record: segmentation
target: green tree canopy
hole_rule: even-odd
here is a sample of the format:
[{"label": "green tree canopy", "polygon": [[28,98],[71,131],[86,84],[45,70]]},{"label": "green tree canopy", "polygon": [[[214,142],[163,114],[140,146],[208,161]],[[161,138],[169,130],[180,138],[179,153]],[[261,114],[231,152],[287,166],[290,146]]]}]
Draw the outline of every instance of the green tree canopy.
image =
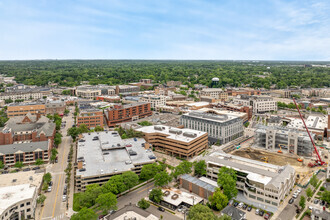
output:
[{"label": "green tree canopy", "polygon": [[152,163],[154,164],[147,164],[142,167],[140,175],[140,179],[145,180],[147,180],[153,178],[158,172],[162,171],[162,167],[161,166],[156,164],[157,163]]},{"label": "green tree canopy", "polygon": [[138,206],[143,209],[146,209],[150,207],[150,205],[148,201],[147,201],[143,198],[138,202]]},{"label": "green tree canopy", "polygon": [[22,168],[24,166],[23,162],[17,161],[14,165],[14,167],[18,168]]},{"label": "green tree canopy", "polygon": [[309,186],[306,191],[307,198],[308,196],[309,198],[313,196],[313,192]]},{"label": "green tree canopy", "polygon": [[98,125],[97,125],[94,130],[95,130],[95,132],[105,131],[104,130],[104,128]]},{"label": "green tree canopy", "polygon": [[163,193],[161,189],[159,188],[154,188],[149,194],[149,199],[154,202],[159,203],[160,203],[160,202],[163,198]]},{"label": "green tree canopy", "polygon": [[316,187],[318,182],[318,179],[316,175],[314,173],[310,180],[310,184],[314,187]]},{"label": "green tree canopy", "polygon": [[139,176],[135,173],[131,171],[127,171],[122,174],[123,183],[127,186],[126,187],[129,189],[138,184],[139,180]]},{"label": "green tree canopy", "polygon": [[158,173],[154,176],[155,184],[154,182],[155,186],[163,186],[167,185],[172,181],[172,177],[165,171],[162,171]]},{"label": "green tree canopy", "polygon": [[192,172],[192,163],[188,161],[183,161],[176,167],[175,168],[173,175],[176,178],[181,175],[184,174],[188,174]]},{"label": "green tree canopy", "polygon": [[1,160],[0,162],[0,169],[3,169],[4,168],[4,164]]},{"label": "green tree canopy", "polygon": [[190,208],[187,218],[189,220],[216,220],[217,218],[209,207],[206,206],[201,204],[197,204]]},{"label": "green tree canopy", "polygon": [[74,214],[71,216],[71,220],[95,220],[99,217],[98,216],[92,209],[89,209],[85,207],[83,207],[78,213]]},{"label": "green tree canopy", "polygon": [[209,201],[212,208],[220,211],[227,206],[228,202],[228,198],[223,194],[219,188],[217,188],[213,195],[209,197]]},{"label": "green tree canopy", "polygon": [[194,162],[194,174],[198,176],[201,176],[206,175],[207,171],[206,173],[206,169],[207,165],[206,166],[205,160],[201,160],[197,162]]},{"label": "green tree canopy", "polygon": [[300,197],[299,206],[302,208],[300,209],[304,209],[306,204],[306,198],[303,196]]},{"label": "green tree canopy", "polygon": [[39,158],[39,159],[36,160],[35,165],[40,165],[44,164],[44,161],[43,160]]},{"label": "green tree canopy", "polygon": [[117,197],[112,193],[111,192],[104,194],[100,194],[96,200],[96,202],[103,211],[103,212],[107,213],[110,210],[115,210],[117,209],[116,204],[117,206]]},{"label": "green tree canopy", "polygon": [[223,189],[223,193],[226,195],[229,200],[237,195],[236,182],[236,172],[232,168],[222,167],[219,170],[218,176],[218,180],[217,182],[220,188],[221,187]]},{"label": "green tree canopy", "polygon": [[321,195],[321,199],[329,204],[330,204],[330,191],[326,191],[328,190],[324,191]]}]

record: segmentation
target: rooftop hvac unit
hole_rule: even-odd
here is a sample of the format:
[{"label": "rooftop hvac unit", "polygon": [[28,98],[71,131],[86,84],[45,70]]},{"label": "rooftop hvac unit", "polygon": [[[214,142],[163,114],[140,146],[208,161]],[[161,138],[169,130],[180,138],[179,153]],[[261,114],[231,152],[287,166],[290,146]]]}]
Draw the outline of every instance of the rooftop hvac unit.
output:
[{"label": "rooftop hvac unit", "polygon": [[184,131],[183,136],[191,138],[193,138],[197,137],[197,134],[192,132],[185,132]]},{"label": "rooftop hvac unit", "polygon": [[156,130],[160,130],[159,131],[165,130],[165,127],[163,126],[156,126],[158,125],[154,126],[155,131]]},{"label": "rooftop hvac unit", "polygon": [[182,134],[182,131],[177,129],[170,129],[169,132],[170,133],[179,135]]},{"label": "rooftop hvac unit", "polygon": [[165,191],[164,194],[165,198],[166,197],[171,193],[169,191]]},{"label": "rooftop hvac unit", "polygon": [[180,196],[178,194],[175,194],[171,196],[172,201],[173,200],[175,200]]}]

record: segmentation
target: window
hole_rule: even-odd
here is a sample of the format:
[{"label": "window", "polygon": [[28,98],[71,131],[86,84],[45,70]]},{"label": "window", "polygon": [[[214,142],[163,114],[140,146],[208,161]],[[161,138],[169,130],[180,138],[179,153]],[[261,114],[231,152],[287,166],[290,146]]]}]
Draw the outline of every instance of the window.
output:
[{"label": "window", "polygon": [[24,203],[20,205],[20,207],[24,207]]},{"label": "window", "polygon": [[32,210],[29,208],[28,207],[27,212],[30,212]]}]

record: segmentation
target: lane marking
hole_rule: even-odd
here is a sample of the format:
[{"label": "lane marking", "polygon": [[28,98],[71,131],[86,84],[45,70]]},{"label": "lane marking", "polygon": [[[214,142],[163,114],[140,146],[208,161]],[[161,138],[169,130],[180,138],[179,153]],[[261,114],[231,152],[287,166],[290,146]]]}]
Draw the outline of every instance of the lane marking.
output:
[{"label": "lane marking", "polygon": [[146,190],[152,188],[150,187],[155,187],[153,186],[154,185],[150,186],[144,189],[137,192],[138,194]]}]

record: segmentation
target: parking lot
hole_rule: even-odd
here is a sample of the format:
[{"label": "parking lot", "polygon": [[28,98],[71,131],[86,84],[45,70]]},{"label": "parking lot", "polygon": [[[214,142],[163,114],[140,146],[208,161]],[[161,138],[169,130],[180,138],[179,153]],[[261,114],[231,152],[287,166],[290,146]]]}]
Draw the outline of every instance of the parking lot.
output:
[{"label": "parking lot", "polygon": [[256,209],[249,205],[245,204],[241,202],[242,203],[236,202],[230,202],[230,204],[231,204],[238,209],[246,213],[246,219],[261,220],[261,219],[271,219],[271,217],[269,217],[267,218],[266,215],[269,216],[270,216],[270,214],[269,212],[265,212],[259,209]]}]

